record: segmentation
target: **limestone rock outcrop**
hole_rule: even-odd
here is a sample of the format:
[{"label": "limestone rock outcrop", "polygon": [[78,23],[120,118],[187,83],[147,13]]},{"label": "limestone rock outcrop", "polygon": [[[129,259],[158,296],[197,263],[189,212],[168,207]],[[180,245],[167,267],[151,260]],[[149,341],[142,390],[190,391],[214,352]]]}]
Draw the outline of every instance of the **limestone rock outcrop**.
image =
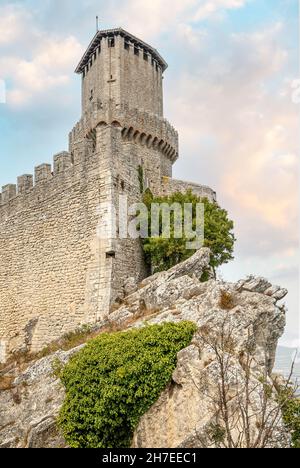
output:
[{"label": "limestone rock outcrop", "polygon": [[[230,377],[226,385],[230,396],[228,406],[234,422],[239,403],[236,396],[236,389],[242,386],[245,375],[244,352],[251,350],[250,376],[248,384],[251,389],[250,405],[252,418],[250,433],[254,439],[259,428],[259,411],[264,383],[270,383],[278,339],[283,334],[285,325],[285,308],[277,302],[284,297],[286,291],[261,278],[252,277],[235,284],[211,279],[203,284],[200,280],[203,272],[209,268],[209,249],[202,249],[188,260],[166,272],[157,274],[143,281],[138,288],[128,287],[129,294],[117,310],[111,313],[108,320],[101,322],[98,326],[100,332],[102,327],[112,324],[120,329],[170,321],[190,320],[196,323],[198,329],[190,346],[179,353],[177,366],[173,374],[172,381],[154,405],[141,419],[133,440],[133,447],[201,447],[216,446],[217,442],[211,435],[212,428],[218,425],[219,417],[216,407],[217,388],[220,382],[219,362],[213,349],[213,339],[218,340],[225,332],[230,334],[230,346],[224,347],[223,356],[228,367]],[[62,447],[66,445],[56,427],[55,420],[64,397],[64,391],[59,381],[53,374],[53,365],[58,359],[64,363],[82,347],[66,352],[60,351],[30,364],[16,376],[13,368],[0,373],[0,381],[11,378],[10,384],[0,390],[0,447]],[[289,447],[289,437],[279,414],[269,445],[273,447]],[[268,402],[268,410],[272,411],[274,404],[274,394]],[[237,423],[233,431],[238,438],[239,428]]]}]

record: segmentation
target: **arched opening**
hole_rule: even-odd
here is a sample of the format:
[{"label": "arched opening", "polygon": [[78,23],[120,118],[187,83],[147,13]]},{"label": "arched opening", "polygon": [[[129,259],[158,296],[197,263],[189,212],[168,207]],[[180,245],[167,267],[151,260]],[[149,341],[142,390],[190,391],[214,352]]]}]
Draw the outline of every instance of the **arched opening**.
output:
[{"label": "arched opening", "polygon": [[102,127],[107,126],[107,122],[104,121],[100,121],[97,126],[98,127]]},{"label": "arched opening", "polygon": [[149,135],[146,140],[146,146],[149,148],[151,148],[152,143],[153,139],[152,135]]},{"label": "arched opening", "polygon": [[160,140],[159,144],[158,145],[158,149],[161,151],[162,150],[165,143],[164,140]]},{"label": "arched opening", "polygon": [[136,130],[133,136],[133,139],[135,143],[138,142],[139,137],[140,133],[138,130]]},{"label": "arched opening", "polygon": [[158,145],[159,145],[159,141],[157,137],[155,137],[152,143],[153,148],[156,149],[157,149]]},{"label": "arched opening", "polygon": [[125,127],[124,129],[123,127],[121,134],[123,139],[125,140],[129,131],[129,129]]},{"label": "arched opening", "polygon": [[132,141],[133,135],[134,135],[134,131],[133,127],[130,127],[128,134],[128,140],[131,141]]},{"label": "arched opening", "polygon": [[120,127],[121,127],[121,126],[120,122],[116,121],[113,121],[111,124],[112,126],[117,128]]},{"label": "arched opening", "polygon": [[143,132],[140,136],[140,142],[144,147],[147,137],[148,136],[144,133]]}]

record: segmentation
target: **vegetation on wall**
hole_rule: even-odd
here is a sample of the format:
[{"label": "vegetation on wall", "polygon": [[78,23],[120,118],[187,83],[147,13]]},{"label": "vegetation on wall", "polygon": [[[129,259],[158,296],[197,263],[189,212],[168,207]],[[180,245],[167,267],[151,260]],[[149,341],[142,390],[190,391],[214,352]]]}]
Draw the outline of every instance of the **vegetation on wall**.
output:
[{"label": "vegetation on wall", "polygon": [[138,176],[140,191],[141,195],[144,191],[144,171],[142,166],[140,166],[142,165],[138,166]]},{"label": "vegetation on wall", "polygon": [[[151,204],[155,203],[159,204],[166,203],[171,206],[175,203],[179,203],[183,208],[186,203],[192,204],[193,208],[193,230],[196,226],[196,205],[200,202],[204,204],[204,247],[209,247],[212,253],[211,258],[211,266],[214,271],[221,265],[227,263],[233,259],[233,253],[235,238],[233,231],[234,226],[233,222],[229,219],[227,211],[219,207],[217,203],[210,201],[206,198],[201,199],[189,190],[185,193],[178,192],[168,196],[158,197],[154,197],[148,189],[144,194],[144,202],[148,208],[149,216],[148,225],[151,226]],[[184,235],[180,239],[174,237],[174,212],[171,212],[171,235],[169,239],[162,236],[162,225],[160,225],[160,232],[158,237],[150,237],[144,239],[143,246],[147,263],[151,266],[153,273],[166,270],[194,255],[195,251],[186,248],[187,241],[191,241],[195,238],[188,238]],[[162,215],[160,221],[162,221]]]},{"label": "vegetation on wall", "polygon": [[156,401],[171,379],[172,373],[176,366],[177,354],[180,350],[188,346],[196,329],[195,325],[190,322],[181,322],[176,324],[168,323],[122,332],[102,334],[87,344],[85,348],[75,355],[63,370],[59,370],[60,377],[66,389],[66,397],[60,413],[58,423],[68,444],[73,448],[125,448],[130,446],[133,433],[138,424],[140,418],[152,405]]}]

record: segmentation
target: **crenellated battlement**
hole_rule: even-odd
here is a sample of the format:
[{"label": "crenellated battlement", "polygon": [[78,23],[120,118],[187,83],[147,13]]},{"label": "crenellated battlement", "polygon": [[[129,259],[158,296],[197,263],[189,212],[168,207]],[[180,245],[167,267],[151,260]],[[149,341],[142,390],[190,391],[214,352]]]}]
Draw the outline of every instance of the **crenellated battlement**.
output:
[{"label": "crenellated battlement", "polygon": [[91,108],[75,126],[69,134],[69,140],[70,152],[64,151],[53,156],[53,165],[46,163],[41,164],[35,167],[34,174],[26,174],[22,175],[17,178],[17,184],[8,184],[2,187],[2,193],[0,193],[0,213],[2,207],[8,204],[13,200],[25,197],[33,191],[40,188],[40,184],[49,183],[57,176],[60,175],[70,176],[74,171],[74,163],[80,164],[84,161],[85,155],[83,152],[74,162],[73,150],[78,143],[80,146],[90,139],[93,132],[100,124],[111,125],[120,127],[123,142],[132,141],[145,147],[158,150],[174,163],[178,157],[178,134],[168,121],[153,114],[141,111],[137,109],[132,109],[125,104],[121,105],[111,102],[100,106],[94,104]]},{"label": "crenellated battlement", "polygon": [[65,151],[64,151],[53,156],[53,172],[51,164],[44,163],[35,167],[34,172],[34,176],[31,174],[26,174],[22,175],[17,178],[17,184],[8,184],[2,187],[2,193],[0,193],[0,214],[2,207],[8,204],[13,200],[20,199],[25,197],[36,189],[39,189],[43,184],[54,180],[56,175],[70,175],[70,171],[73,167],[72,155]]}]

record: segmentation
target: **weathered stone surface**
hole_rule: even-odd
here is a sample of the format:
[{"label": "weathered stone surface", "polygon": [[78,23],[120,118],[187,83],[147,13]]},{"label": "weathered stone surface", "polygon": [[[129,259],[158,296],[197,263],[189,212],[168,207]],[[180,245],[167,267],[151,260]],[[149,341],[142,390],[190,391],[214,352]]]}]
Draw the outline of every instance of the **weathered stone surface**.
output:
[{"label": "weathered stone surface", "polygon": [[210,251],[206,247],[196,252],[192,257],[178,265],[165,272],[158,273],[142,281],[137,291],[129,295],[125,300],[125,304],[119,308],[116,312],[110,315],[110,320],[119,320],[119,317],[125,315],[127,319],[131,315],[133,319],[137,314],[154,312],[165,307],[169,307],[181,298],[185,300],[202,293],[203,286],[199,281],[204,271],[210,270],[209,264],[210,258]]},{"label": "weathered stone surface", "polygon": [[137,291],[138,287],[138,282],[135,277],[131,277],[127,279],[124,284],[124,295],[127,296]]},{"label": "weathered stone surface", "polygon": [[61,447],[65,445],[63,440],[57,429],[55,421],[64,398],[64,390],[58,379],[54,375],[53,365],[58,360],[65,364],[73,354],[78,351],[80,347],[67,352],[59,351],[32,364],[25,371],[20,373],[13,381],[10,389],[0,392],[0,447],[33,448],[44,447],[42,448]]},{"label": "weathered stone surface", "polygon": [[278,301],[283,299],[288,293],[286,289],[279,287],[281,286],[272,285],[269,281],[264,278],[260,277],[249,276],[246,280],[242,280],[237,283],[237,288],[245,291],[261,293],[272,297]]},{"label": "weathered stone surface", "polygon": [[[233,375],[232,388],[236,388],[242,378],[243,367],[240,358],[245,349],[251,348],[254,358],[251,368],[251,385],[258,388],[253,392],[253,406],[258,405],[261,387],[259,379],[262,375],[270,378],[274,362],[277,343],[285,328],[285,309],[277,306],[273,296],[265,293],[271,288],[267,281],[259,279],[256,285],[245,288],[240,287],[244,282],[233,284],[212,280],[202,284],[198,279],[209,265],[209,252],[204,248],[187,261],[169,271],[155,275],[139,285],[139,289],[125,298],[125,303],[110,315],[108,322],[122,328],[145,326],[145,321],[151,324],[172,321],[192,320],[197,324],[198,330],[190,346],[179,353],[177,366],[171,383],[151,409],[142,418],[135,434],[133,443],[134,447],[199,447],[212,445],[208,435],[208,429],[215,420],[215,415],[211,405],[211,395],[218,386],[218,375],[215,357],[207,345],[203,344],[202,330],[211,330],[220,333],[226,317],[230,324],[235,345],[230,357]],[[57,430],[54,422],[64,397],[64,391],[58,380],[53,376],[53,363],[58,359],[64,363],[81,347],[68,352],[58,352],[33,363],[15,378],[10,389],[0,392],[0,447],[42,447],[64,446],[64,442]],[[290,442],[280,418],[271,446],[287,447]],[[221,297],[224,291],[232,296],[233,307],[229,310],[222,309]],[[250,282],[256,283],[253,277]]]}]

